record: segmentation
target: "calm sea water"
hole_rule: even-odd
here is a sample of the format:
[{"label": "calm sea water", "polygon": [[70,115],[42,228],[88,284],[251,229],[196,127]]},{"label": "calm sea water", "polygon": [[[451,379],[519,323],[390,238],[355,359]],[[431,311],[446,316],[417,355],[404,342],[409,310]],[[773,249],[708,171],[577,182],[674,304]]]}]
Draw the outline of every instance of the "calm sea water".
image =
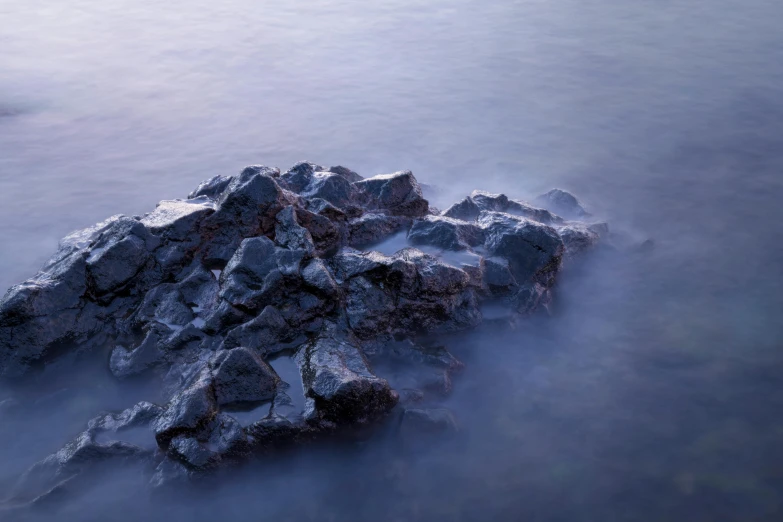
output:
[{"label": "calm sea water", "polygon": [[[295,520],[775,521],[783,519],[783,273],[783,31],[783,3],[776,0],[347,1],[170,1],[0,0],[0,286],[7,287],[35,273],[63,235],[117,213],[138,214],[152,209],[157,200],[184,196],[202,179],[257,163],[284,167],[302,159],[348,166],[366,176],[410,167],[421,181],[438,186],[441,206],[478,188],[524,197],[557,186],[571,190],[614,227],[656,240],[656,250],[639,257],[596,257],[564,274],[557,317],[502,334],[477,333],[449,343],[467,365],[448,403],[463,425],[460,438],[415,455],[403,454],[381,435],[366,445],[314,450],[245,469],[194,498],[148,498],[134,473],[119,475],[71,502],[58,515],[87,520],[245,518]],[[42,405],[39,414],[0,426],[0,479],[6,479],[61,445],[98,410],[131,402],[130,393],[103,379],[84,379]]]}]

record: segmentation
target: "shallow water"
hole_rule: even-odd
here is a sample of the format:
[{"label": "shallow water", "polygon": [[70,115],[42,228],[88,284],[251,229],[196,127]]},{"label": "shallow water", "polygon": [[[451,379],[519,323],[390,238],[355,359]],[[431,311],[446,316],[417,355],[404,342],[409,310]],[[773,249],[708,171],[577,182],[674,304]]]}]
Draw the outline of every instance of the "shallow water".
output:
[{"label": "shallow water", "polygon": [[[300,159],[347,166],[366,176],[410,167],[420,180],[438,187],[434,201],[440,208],[476,189],[500,191],[522,199],[556,186],[571,190],[611,225],[657,241],[654,252],[625,258],[595,257],[563,274],[555,318],[530,321],[511,333],[482,332],[448,341],[466,365],[447,404],[458,414],[463,431],[457,439],[411,455],[380,434],[363,445],[306,451],[274,463],[247,467],[200,498],[141,500],[141,483],[130,473],[105,482],[63,512],[87,520],[154,518],[204,520],[217,517],[299,520],[744,520],[781,520],[783,509],[783,386],[781,262],[783,258],[783,34],[779,29],[783,5],[775,0],[622,1],[381,1],[200,2],[5,0],[0,9],[0,287],[32,275],[67,233],[117,213],[138,214],[151,210],[158,200],[185,196],[202,179],[257,163],[285,167]],[[30,414],[0,425],[0,481],[52,451],[80,430],[94,411],[133,402],[90,378]]]}]

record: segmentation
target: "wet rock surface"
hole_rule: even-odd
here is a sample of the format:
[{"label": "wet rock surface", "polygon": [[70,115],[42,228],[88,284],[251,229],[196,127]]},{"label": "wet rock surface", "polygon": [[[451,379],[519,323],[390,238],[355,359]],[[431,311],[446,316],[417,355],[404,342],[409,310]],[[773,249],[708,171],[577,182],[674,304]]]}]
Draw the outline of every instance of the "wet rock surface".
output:
[{"label": "wet rock surface", "polygon": [[[564,220],[589,217],[574,196],[559,190],[542,195],[535,206],[503,195],[477,191],[441,213],[430,207],[410,170],[364,178],[349,169],[302,162],[281,174],[280,169],[251,165],[235,176],[217,176],[200,184],[185,200],[162,201],[152,213],[136,218],[117,216],[64,238],[55,254],[35,277],[10,289],[0,303],[0,377],[11,382],[33,381],[46,366],[74,359],[105,358],[115,379],[153,379],[160,383],[162,403],[140,402],[121,412],[98,414],[77,438],[30,469],[11,492],[16,502],[34,502],[106,465],[141,462],[149,472],[152,488],[189,480],[212,469],[281,447],[379,421],[398,410],[399,434],[411,445],[419,438],[457,431],[457,420],[436,402],[450,391],[462,363],[433,339],[481,325],[487,304],[507,309],[506,323],[547,306],[563,262],[592,249],[609,234],[606,224]],[[373,246],[393,236],[407,238],[404,248],[383,254]],[[21,407],[8,398],[0,408]]]}]

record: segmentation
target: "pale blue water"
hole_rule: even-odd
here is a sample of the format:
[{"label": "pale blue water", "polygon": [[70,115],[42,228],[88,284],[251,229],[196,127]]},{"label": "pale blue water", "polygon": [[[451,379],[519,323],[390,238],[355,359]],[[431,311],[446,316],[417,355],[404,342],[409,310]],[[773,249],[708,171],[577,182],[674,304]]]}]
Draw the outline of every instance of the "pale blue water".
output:
[{"label": "pale blue water", "polygon": [[[238,172],[245,164],[289,165],[300,159],[347,166],[365,175],[409,168],[423,181],[440,186],[439,205],[480,188],[523,197],[557,186],[572,190],[611,224],[657,240],[654,253],[628,260],[597,259],[562,281],[559,317],[495,339],[473,336],[453,348],[468,364],[450,400],[464,427],[459,444],[407,459],[382,440],[362,448],[307,455],[247,473],[197,500],[155,507],[161,518],[197,520],[221,515],[286,520],[540,520],[544,521],[783,520],[783,354],[782,291],[783,212],[783,3],[775,0],[349,1],[170,1],[0,0],[0,287],[32,275],[66,233],[117,213],[138,214],[152,209],[157,200],[184,196],[204,177]],[[53,450],[95,412],[97,399],[88,394],[57,410],[63,433],[29,421],[0,431],[0,442],[23,435],[37,444],[0,447],[8,472]],[[149,507],[120,479],[68,508],[82,519],[149,518]]]}]

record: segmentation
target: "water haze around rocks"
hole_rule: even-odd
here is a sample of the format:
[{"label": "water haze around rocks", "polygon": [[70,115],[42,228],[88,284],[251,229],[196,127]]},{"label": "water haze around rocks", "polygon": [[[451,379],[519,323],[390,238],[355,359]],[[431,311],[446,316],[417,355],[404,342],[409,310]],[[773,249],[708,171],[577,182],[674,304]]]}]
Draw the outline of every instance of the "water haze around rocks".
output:
[{"label": "water haze around rocks", "polygon": [[[464,365],[443,405],[455,412],[459,435],[427,447],[401,448],[383,427],[363,441],[336,441],[249,464],[189,492],[150,496],[141,472],[118,470],[62,505],[19,516],[31,520],[211,520],[216,517],[297,520],[777,521],[783,517],[783,353],[783,273],[783,33],[783,4],[770,0],[493,2],[457,1],[168,2],[4,1],[0,1],[0,282],[4,289],[35,274],[65,235],[119,213],[131,216],[150,211],[159,200],[185,197],[203,178],[238,174],[245,165],[261,163],[285,169],[299,160],[349,167],[365,177],[411,168],[433,205],[442,209],[479,188],[526,200],[555,186],[574,192],[594,215],[640,239],[653,238],[655,248],[632,256],[597,254],[567,268],[558,281],[552,317],[534,317],[510,331],[485,328],[443,340]],[[31,465],[72,439],[99,410],[121,410],[143,399],[155,401],[156,386],[116,382],[103,360],[58,373],[37,389],[0,389],[0,402],[22,392],[38,399],[28,410],[0,412],[0,492]]]}]

